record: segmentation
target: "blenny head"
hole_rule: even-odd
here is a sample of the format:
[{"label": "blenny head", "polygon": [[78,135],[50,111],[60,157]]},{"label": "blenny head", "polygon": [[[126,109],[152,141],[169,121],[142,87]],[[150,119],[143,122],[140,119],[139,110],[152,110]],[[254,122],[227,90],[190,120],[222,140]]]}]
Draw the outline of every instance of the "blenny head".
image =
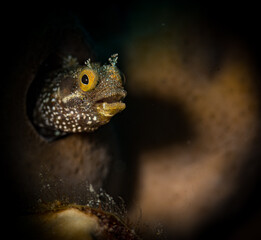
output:
[{"label": "blenny head", "polygon": [[121,72],[116,66],[118,55],[114,54],[109,59],[109,64],[101,65],[98,63],[92,63],[89,58],[83,66],[79,65],[76,59],[71,57],[67,60],[62,69],[51,74],[41,92],[36,104],[34,111],[34,122],[37,127],[52,130],[58,135],[68,132],[92,132],[102,125],[108,123],[112,116],[125,109],[125,104],[121,101],[126,95],[123,85],[123,78]]}]

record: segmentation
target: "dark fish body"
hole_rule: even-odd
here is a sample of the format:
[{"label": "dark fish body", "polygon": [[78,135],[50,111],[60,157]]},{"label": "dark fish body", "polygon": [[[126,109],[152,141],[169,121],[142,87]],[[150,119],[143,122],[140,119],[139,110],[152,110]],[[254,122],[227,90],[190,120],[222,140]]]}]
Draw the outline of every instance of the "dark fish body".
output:
[{"label": "dark fish body", "polygon": [[39,128],[42,134],[46,133],[51,131],[56,137],[65,133],[86,132],[91,132],[95,130],[100,126],[106,124],[110,119],[114,115],[125,108],[125,104],[120,101],[127,95],[122,85],[121,74],[116,66],[117,54],[115,54],[109,60],[111,64],[102,66],[97,63],[90,63],[89,59],[84,66],[79,65],[77,59],[70,56],[66,59],[62,69],[53,73],[49,78],[45,80],[45,84],[41,91],[34,109],[34,124]]}]

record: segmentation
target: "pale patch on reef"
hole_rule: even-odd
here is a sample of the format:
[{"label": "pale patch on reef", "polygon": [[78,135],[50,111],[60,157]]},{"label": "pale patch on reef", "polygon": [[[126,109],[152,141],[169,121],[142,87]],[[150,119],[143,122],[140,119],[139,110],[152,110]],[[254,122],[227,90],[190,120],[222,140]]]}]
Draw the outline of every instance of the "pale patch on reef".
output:
[{"label": "pale patch on reef", "polygon": [[[42,239],[73,239],[81,240],[104,239],[127,239],[132,240],[141,239],[136,232],[135,226],[130,224],[128,220],[125,204],[122,199],[116,203],[112,197],[101,188],[97,192],[92,184],[85,183],[85,191],[81,195],[85,194],[84,199],[80,195],[78,202],[84,200],[85,204],[77,204],[77,197],[73,203],[71,199],[58,193],[57,200],[47,202],[41,198],[38,199],[38,204],[34,207],[28,210],[27,214],[19,217],[20,225],[22,230],[22,234],[33,238]],[[46,195],[54,194],[57,189],[58,185],[63,184],[62,178],[58,181],[47,183],[51,180],[47,178],[43,182],[41,190]],[[39,177],[44,178],[44,176],[41,172]]]}]

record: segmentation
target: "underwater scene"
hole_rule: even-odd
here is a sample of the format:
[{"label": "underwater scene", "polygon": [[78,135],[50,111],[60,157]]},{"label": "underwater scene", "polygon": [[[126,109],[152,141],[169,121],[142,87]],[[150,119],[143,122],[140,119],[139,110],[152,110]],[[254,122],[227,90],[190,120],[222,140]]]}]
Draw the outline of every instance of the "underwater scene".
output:
[{"label": "underwater scene", "polygon": [[118,240],[133,239],[185,240],[216,239],[234,240],[261,239],[260,177],[261,139],[261,88],[260,79],[261,55],[258,10],[257,6],[237,3],[236,5],[220,1],[205,4],[191,1],[180,3],[172,1],[92,2],[85,1],[79,5],[56,7],[36,3],[26,10],[21,11],[18,5],[11,14],[3,19],[3,45],[4,75],[1,80],[2,172],[2,187],[3,229],[8,239]]}]

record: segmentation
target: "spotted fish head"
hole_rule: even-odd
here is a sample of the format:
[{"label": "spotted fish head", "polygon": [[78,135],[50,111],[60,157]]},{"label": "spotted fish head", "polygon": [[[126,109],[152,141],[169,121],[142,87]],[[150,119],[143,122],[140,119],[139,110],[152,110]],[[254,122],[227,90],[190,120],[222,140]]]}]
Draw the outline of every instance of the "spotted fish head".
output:
[{"label": "spotted fish head", "polygon": [[56,74],[56,77],[47,81],[46,85],[43,89],[39,97],[35,108],[34,115],[35,124],[39,127],[43,127],[64,132],[90,132],[95,130],[100,126],[106,124],[117,113],[125,109],[125,103],[122,102],[126,95],[123,85],[123,77],[120,71],[116,66],[117,60],[117,54],[113,54],[109,59],[109,64],[101,65],[98,63],[91,63],[91,60],[86,61],[84,66],[82,66],[75,64],[69,68]]}]

